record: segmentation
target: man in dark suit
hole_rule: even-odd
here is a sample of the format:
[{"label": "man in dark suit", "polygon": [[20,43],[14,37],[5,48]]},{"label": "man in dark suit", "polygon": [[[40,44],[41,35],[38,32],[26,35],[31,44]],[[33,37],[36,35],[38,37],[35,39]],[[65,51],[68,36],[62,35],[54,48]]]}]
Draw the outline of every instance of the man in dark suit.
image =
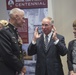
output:
[{"label": "man in dark suit", "polygon": [[20,74],[20,72],[24,74],[26,71],[26,69],[23,62],[20,60],[20,50],[21,50],[19,46],[19,40],[18,42],[19,37],[18,39],[18,33],[16,28],[19,27],[20,27],[24,24],[22,23],[25,23],[24,16],[24,11],[18,8],[13,8],[9,13],[9,17],[10,17],[8,26],[0,30],[0,75],[18,75],[19,72]]},{"label": "man in dark suit", "polygon": [[[48,17],[47,17],[43,19],[42,22],[42,32],[40,35],[38,32],[38,27],[36,27],[34,34],[33,40],[32,41],[28,48],[28,55],[32,55],[37,54],[37,58],[36,65],[35,75],[64,75],[63,70],[63,68],[61,67],[63,67],[61,62],[60,55],[62,56],[66,55],[67,51],[66,45],[65,44],[64,37],[63,36],[56,33],[56,28],[54,27],[52,18]],[[48,35],[48,40],[46,41],[46,35],[47,37]],[[46,42],[49,44],[46,45]]]}]

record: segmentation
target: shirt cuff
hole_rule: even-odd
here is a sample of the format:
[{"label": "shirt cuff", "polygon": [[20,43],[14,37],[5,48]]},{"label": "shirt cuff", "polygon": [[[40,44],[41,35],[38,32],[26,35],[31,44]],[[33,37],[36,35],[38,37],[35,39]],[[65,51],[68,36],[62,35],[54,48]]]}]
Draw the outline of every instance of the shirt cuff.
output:
[{"label": "shirt cuff", "polygon": [[55,46],[59,41],[59,39],[58,39],[54,42]]},{"label": "shirt cuff", "polygon": [[32,44],[36,44],[36,42],[32,40]]}]

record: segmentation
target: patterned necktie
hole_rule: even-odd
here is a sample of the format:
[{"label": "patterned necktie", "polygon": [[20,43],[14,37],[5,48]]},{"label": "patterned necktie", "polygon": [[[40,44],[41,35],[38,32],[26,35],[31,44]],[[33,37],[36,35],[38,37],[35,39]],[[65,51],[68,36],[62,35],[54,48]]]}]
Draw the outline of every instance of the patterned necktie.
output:
[{"label": "patterned necktie", "polygon": [[46,35],[45,38],[45,49],[47,52],[48,42],[48,35]]}]

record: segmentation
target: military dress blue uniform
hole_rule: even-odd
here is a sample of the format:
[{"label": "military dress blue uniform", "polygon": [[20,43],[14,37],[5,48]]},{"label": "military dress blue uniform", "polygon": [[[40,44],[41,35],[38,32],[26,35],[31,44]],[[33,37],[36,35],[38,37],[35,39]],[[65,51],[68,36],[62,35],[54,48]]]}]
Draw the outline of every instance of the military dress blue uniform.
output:
[{"label": "military dress blue uniform", "polygon": [[18,39],[18,35],[16,31],[16,29],[13,25],[9,24],[7,24],[9,25],[1,30],[0,31],[0,75],[16,75],[16,72],[20,72],[22,68],[24,65],[22,61],[20,59],[20,50],[21,50],[19,46]]}]

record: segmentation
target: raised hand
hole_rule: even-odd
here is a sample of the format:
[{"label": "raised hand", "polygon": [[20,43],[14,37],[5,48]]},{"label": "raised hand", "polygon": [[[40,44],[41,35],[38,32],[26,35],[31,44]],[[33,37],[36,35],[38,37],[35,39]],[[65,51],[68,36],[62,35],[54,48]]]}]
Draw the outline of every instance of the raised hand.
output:
[{"label": "raised hand", "polygon": [[57,32],[55,26],[53,26],[52,30],[53,34],[52,38],[55,40],[59,39],[57,37]]},{"label": "raised hand", "polygon": [[41,34],[38,33],[38,27],[36,27],[34,33],[33,41],[36,41],[39,37],[40,39]]}]

